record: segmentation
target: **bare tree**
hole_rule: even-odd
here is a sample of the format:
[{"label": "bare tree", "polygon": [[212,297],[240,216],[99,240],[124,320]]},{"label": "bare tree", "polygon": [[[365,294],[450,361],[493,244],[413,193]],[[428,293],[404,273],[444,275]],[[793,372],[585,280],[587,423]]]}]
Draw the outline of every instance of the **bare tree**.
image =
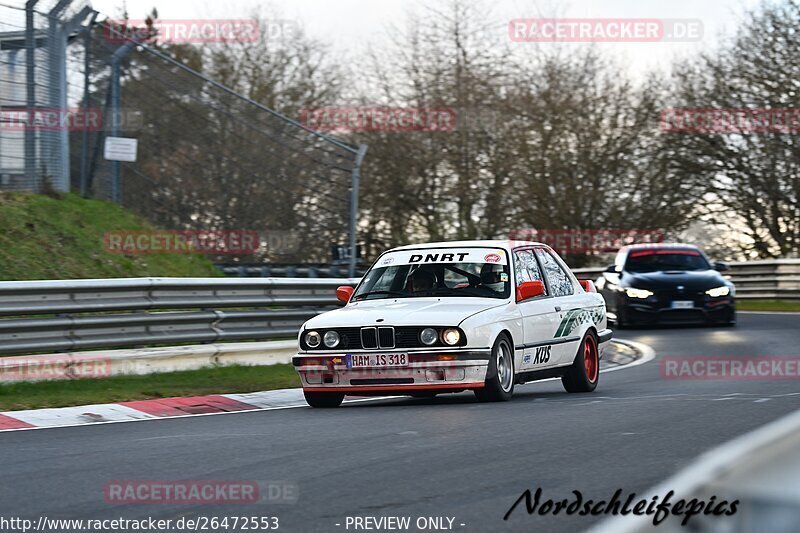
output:
[{"label": "bare tree", "polygon": [[718,220],[727,216],[743,227],[747,238],[740,243],[741,252],[762,257],[796,257],[800,250],[800,144],[798,140],[797,113],[800,108],[800,7],[796,0],[788,0],[781,3],[765,3],[743,22],[736,35],[719,50],[680,65],[675,73],[675,106],[689,109],[732,110],[727,116],[742,114],[740,110],[763,110],[774,110],[781,121],[794,114],[785,125],[772,122],[753,129],[753,123],[727,120],[723,123],[692,125],[686,133],[673,132],[670,143],[675,156],[674,163],[684,174],[698,176],[708,183],[713,194],[706,210]]}]

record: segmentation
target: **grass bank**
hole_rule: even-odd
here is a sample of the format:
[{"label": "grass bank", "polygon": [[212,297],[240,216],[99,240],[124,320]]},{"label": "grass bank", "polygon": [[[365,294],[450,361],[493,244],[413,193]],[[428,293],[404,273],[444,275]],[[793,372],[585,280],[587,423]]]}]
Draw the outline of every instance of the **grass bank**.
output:
[{"label": "grass bank", "polygon": [[74,194],[54,196],[20,193],[0,193],[0,281],[17,280],[138,277],[216,277],[222,275],[209,260],[199,254],[164,254],[126,255],[107,252],[104,247],[104,234],[117,230],[146,230],[157,229],[133,213],[113,203],[83,198]]}]

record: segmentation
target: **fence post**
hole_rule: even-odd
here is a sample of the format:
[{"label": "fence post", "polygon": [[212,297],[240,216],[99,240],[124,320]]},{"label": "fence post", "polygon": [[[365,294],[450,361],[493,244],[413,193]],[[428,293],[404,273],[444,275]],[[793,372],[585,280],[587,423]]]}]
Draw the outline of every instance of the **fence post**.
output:
[{"label": "fence post", "polygon": [[36,138],[33,123],[36,104],[35,81],[35,71],[34,67],[36,44],[34,25],[34,16],[33,9],[39,0],[28,0],[25,7],[26,13],[26,28],[25,32],[26,52],[26,88],[27,122],[24,135],[25,175],[29,187],[34,188],[36,184]]},{"label": "fence post", "polygon": [[[85,31],[84,38],[84,94],[83,103],[84,113],[89,113],[90,98],[89,94],[90,90],[90,73],[92,34],[93,29],[98,13],[94,12]],[[88,168],[89,134],[88,127],[83,129],[82,136],[80,173],[80,193],[82,197],[87,197],[89,193],[88,186]]]},{"label": "fence post", "polygon": [[363,144],[359,146],[354,163],[350,195],[349,245],[350,250],[349,273],[350,278],[355,277],[357,258],[357,235],[358,213],[358,203],[360,172],[360,168],[369,146]]},{"label": "fence post", "polygon": [[[121,89],[120,72],[120,63],[130,52],[137,43],[133,42],[127,42],[116,50],[112,56],[111,65],[112,70],[111,83],[111,109],[109,114],[111,121],[111,137],[115,137],[119,136],[120,116],[121,116],[120,105],[120,93]],[[122,195],[120,177],[120,173],[121,165],[120,161],[112,161],[112,169],[111,198],[114,203],[122,204]]]},{"label": "fence post", "polygon": [[[66,36],[60,18],[64,11],[73,0],[60,0],[48,13],[47,53],[49,58],[48,105],[54,109],[58,117],[65,113],[66,101]],[[51,184],[57,191],[69,192],[69,164],[65,157],[68,153],[69,138],[67,128],[57,128],[56,131],[47,132],[44,136],[48,140],[46,153],[47,169],[52,180]]]}]

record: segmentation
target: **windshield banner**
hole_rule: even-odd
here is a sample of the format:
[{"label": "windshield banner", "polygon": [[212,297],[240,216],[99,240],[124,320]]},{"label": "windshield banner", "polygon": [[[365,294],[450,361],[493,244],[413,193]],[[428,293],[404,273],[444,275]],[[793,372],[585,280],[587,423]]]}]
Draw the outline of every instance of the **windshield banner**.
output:
[{"label": "windshield banner", "polygon": [[491,263],[503,265],[508,265],[508,255],[503,249],[495,248],[430,248],[432,249],[405,250],[388,253],[381,257],[375,265],[377,267],[385,267],[397,265],[418,264],[453,263]]}]

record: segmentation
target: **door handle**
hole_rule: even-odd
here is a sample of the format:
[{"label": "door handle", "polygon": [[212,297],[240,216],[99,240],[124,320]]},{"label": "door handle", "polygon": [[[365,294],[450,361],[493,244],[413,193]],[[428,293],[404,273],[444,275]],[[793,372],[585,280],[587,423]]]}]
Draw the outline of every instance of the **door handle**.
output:
[{"label": "door handle", "polygon": [[559,312],[563,309],[559,306],[555,306],[555,311],[557,312]]}]

